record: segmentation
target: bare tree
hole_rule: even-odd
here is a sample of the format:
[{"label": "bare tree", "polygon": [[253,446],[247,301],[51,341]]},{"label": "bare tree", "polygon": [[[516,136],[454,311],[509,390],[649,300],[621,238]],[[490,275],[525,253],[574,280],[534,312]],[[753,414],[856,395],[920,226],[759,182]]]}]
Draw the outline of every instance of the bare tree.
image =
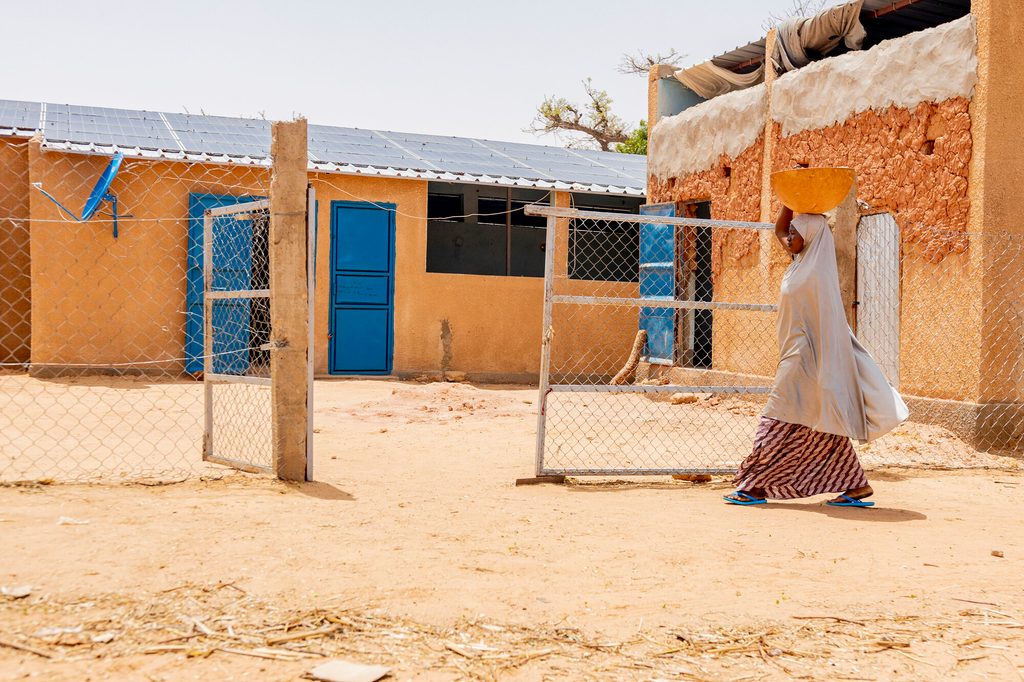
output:
[{"label": "bare tree", "polygon": [[834,0],[791,0],[791,6],[787,9],[780,13],[773,12],[769,14],[768,18],[762,22],[762,28],[767,31],[773,28],[787,19],[794,17],[809,17],[818,13],[827,6],[834,4]]},{"label": "bare tree", "polygon": [[675,49],[671,49],[667,54],[663,55],[659,53],[653,55],[641,49],[635,53],[628,53],[624,54],[617,70],[622,74],[647,76],[650,68],[658,64],[666,64],[677,65],[687,55],[678,53]]},{"label": "bare tree", "polygon": [[[549,96],[541,103],[531,125],[526,131],[538,134],[579,133],[589,137],[602,151],[610,151],[612,144],[625,142],[629,136],[624,121],[611,113],[612,100],[606,91],[596,89],[589,78],[582,82],[588,99],[582,106],[569,101],[565,98]],[[575,138],[569,142],[568,146],[591,146],[591,142],[585,138]]]}]

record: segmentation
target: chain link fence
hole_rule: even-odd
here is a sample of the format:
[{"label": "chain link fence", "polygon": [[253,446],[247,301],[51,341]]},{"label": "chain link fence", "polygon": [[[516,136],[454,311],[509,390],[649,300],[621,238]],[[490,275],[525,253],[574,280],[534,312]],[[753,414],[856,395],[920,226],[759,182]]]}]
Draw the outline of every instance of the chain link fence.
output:
[{"label": "chain link fence", "polygon": [[[775,242],[772,224],[713,220],[697,217],[674,217],[674,205],[663,215],[622,215],[549,207],[530,208],[530,213],[548,216],[544,335],[537,454],[537,474],[623,475],[731,472],[751,450],[755,429],[777,365],[776,302],[781,279],[792,259]],[[891,215],[862,216],[856,232],[856,299],[852,324],[891,382],[901,390],[911,410],[911,421],[882,439],[856,448],[866,466],[955,467],[1019,467],[1024,437],[1024,235],[939,231],[917,226],[901,230]],[[656,214],[665,206],[644,207]]]},{"label": "chain link fence", "polygon": [[208,208],[204,214],[203,258],[204,308],[202,318],[205,328],[195,341],[203,342],[203,374],[206,406],[203,448],[204,459],[255,472],[271,472],[273,463],[270,358],[271,348],[269,225],[269,200],[251,200]]},{"label": "chain link fence", "polygon": [[[202,460],[204,452],[265,467],[270,465],[269,343],[270,339],[267,199],[270,181],[270,125],[260,121],[262,131],[236,156],[198,159],[137,148],[123,156],[114,149],[14,137],[0,138],[0,480],[49,479],[65,481],[167,479],[224,471]],[[208,302],[212,315],[204,318],[204,287],[221,296]],[[213,400],[204,401],[204,375]]]}]

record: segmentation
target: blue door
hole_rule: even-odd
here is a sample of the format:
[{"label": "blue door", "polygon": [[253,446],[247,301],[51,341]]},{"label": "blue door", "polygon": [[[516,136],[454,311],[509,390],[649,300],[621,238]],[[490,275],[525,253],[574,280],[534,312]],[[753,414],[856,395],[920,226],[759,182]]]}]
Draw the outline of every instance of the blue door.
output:
[{"label": "blue door", "polygon": [[[672,300],[676,298],[675,266],[676,260],[675,226],[663,224],[641,224],[640,233],[639,285],[641,298],[650,299]],[[677,313],[676,308],[642,307],[640,315],[640,328],[647,331],[646,359],[652,364],[674,364]],[[675,217],[675,203],[664,203],[640,206],[640,214]]]},{"label": "blue door", "polygon": [[[185,368],[187,372],[201,372],[204,368],[203,350],[204,324],[203,296],[204,212],[209,209],[257,200],[262,197],[191,193],[189,197],[189,219],[187,261]],[[219,217],[213,221],[213,255],[214,267],[212,288],[219,290],[246,290],[252,288],[252,264],[253,234],[251,221],[240,221],[232,217]],[[214,301],[212,322],[215,332],[212,350],[214,354],[213,369],[216,373],[244,374],[249,365],[250,327],[251,303],[249,299]]]},{"label": "blue door", "polygon": [[392,370],[393,344],[393,309],[395,242],[395,216],[393,204],[374,204],[359,202],[333,201],[331,207],[331,288],[329,358],[330,374],[390,374]]}]

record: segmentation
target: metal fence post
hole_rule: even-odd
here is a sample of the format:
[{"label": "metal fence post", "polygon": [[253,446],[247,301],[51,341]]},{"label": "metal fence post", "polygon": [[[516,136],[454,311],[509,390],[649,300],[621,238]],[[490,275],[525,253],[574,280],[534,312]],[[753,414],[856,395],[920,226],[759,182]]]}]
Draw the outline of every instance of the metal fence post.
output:
[{"label": "metal fence post", "polygon": [[[538,412],[536,435],[536,454],[535,471],[537,476],[541,476],[544,468],[544,449],[551,346],[553,333],[552,324],[552,298],[554,286],[554,257],[556,238],[557,220],[553,215],[549,215],[546,220],[545,263],[541,358],[539,381]],[[551,205],[555,206],[556,198],[552,192]]]},{"label": "metal fence post", "polygon": [[306,257],[307,287],[307,320],[308,330],[307,353],[307,398],[306,469],[305,476],[307,481],[314,481],[313,447],[314,379],[315,326],[314,322],[315,300],[315,252],[317,206],[315,189],[310,185],[307,189],[307,211],[306,232],[307,236]]},{"label": "metal fence post", "polygon": [[213,324],[212,320],[213,306],[213,300],[209,297],[212,290],[213,264],[213,249],[212,245],[213,225],[213,216],[206,210],[203,219],[203,318],[204,322],[203,345],[204,391],[204,419],[203,458],[206,459],[213,455],[213,385],[209,378],[213,371]]}]

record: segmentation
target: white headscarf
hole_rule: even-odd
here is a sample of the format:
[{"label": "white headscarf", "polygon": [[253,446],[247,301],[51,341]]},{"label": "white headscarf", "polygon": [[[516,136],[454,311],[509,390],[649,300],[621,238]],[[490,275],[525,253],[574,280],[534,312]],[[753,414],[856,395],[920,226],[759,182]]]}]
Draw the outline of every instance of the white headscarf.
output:
[{"label": "white headscarf", "polygon": [[804,240],[804,246],[784,275],[781,287],[778,318],[779,365],[764,415],[781,421],[803,425],[818,431],[847,436],[863,442],[877,439],[906,420],[910,413],[899,394],[891,387],[878,366],[852,333],[843,311],[833,237],[824,216],[815,214],[796,214],[791,223]]}]

